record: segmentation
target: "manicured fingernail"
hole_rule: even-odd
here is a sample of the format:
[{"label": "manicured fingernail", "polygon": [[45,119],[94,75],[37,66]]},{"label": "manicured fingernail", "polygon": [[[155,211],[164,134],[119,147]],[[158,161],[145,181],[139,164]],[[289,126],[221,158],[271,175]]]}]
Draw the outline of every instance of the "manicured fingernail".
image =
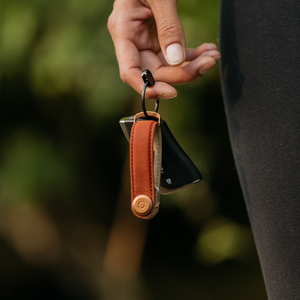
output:
[{"label": "manicured fingernail", "polygon": [[181,63],[184,59],[184,54],[182,46],[178,43],[174,43],[174,44],[169,45],[166,50],[167,59],[169,64],[171,65],[175,65]]},{"label": "manicured fingernail", "polygon": [[216,63],[217,62],[209,62],[207,63],[203,66],[200,68],[199,73],[201,75],[202,75],[212,68]]}]

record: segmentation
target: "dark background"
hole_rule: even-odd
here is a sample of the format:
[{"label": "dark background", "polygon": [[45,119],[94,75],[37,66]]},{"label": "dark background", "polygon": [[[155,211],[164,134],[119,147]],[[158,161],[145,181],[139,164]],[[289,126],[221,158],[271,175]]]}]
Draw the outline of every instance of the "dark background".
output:
[{"label": "dark background", "polygon": [[[198,167],[204,177],[204,181],[193,187],[168,196],[161,196],[161,210],[152,221],[139,220],[130,212],[130,193],[128,159],[128,144],[118,124],[120,118],[140,112],[140,96],[120,80],[113,45],[106,27],[107,19],[112,9],[112,1],[105,0],[0,0],[0,268],[0,300],[29,299],[107,300],[198,299],[208,300],[267,299],[250,227],[231,152],[222,100],[218,66],[194,83],[179,87],[177,99],[161,101],[159,112],[167,122],[176,138]],[[204,42],[218,43],[218,24],[219,2],[215,0],[186,0],[178,2],[178,10],[186,33],[187,45],[193,48]]]}]

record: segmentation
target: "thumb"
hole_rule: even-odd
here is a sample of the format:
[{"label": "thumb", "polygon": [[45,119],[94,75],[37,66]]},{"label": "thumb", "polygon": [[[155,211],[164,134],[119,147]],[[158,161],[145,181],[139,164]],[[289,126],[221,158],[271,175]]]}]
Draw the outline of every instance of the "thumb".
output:
[{"label": "thumb", "polygon": [[161,50],[165,58],[169,65],[175,66],[180,64],[185,61],[186,53],[186,48],[184,32],[180,21],[178,16],[177,9],[177,0],[161,0],[157,1],[147,1],[150,2],[151,8],[156,22],[157,30],[158,37]]}]

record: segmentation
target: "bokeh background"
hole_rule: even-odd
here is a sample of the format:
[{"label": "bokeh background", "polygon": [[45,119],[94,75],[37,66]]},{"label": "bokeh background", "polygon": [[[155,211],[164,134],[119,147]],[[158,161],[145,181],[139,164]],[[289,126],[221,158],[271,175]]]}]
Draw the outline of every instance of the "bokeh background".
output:
[{"label": "bokeh background", "polygon": [[[161,101],[160,112],[175,136],[203,174],[205,180],[192,188],[161,198],[161,210],[152,221],[139,220],[130,212],[130,194],[128,160],[128,144],[118,124],[120,118],[140,112],[140,96],[120,80],[113,45],[106,27],[107,19],[112,9],[113,0],[0,0],[0,247],[0,300],[28,299],[87,300],[111,300],[194,299],[209,300],[266,299],[266,294],[250,227],[231,152],[222,100],[218,66],[194,83],[179,87],[177,99]],[[187,45],[193,47],[205,42],[218,43],[219,0],[183,0],[178,3],[179,14],[186,33]]]}]

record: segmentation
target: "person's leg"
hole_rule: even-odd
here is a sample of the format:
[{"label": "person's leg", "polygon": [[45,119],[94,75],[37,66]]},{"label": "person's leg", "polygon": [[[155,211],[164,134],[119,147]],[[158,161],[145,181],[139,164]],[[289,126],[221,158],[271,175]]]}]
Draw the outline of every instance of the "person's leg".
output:
[{"label": "person's leg", "polygon": [[290,300],[300,299],[300,4],[299,0],[272,0],[268,1],[256,0],[222,0],[220,32],[221,72],[225,107],[228,120],[229,131],[236,164],[248,210],[268,294],[269,300]]}]

